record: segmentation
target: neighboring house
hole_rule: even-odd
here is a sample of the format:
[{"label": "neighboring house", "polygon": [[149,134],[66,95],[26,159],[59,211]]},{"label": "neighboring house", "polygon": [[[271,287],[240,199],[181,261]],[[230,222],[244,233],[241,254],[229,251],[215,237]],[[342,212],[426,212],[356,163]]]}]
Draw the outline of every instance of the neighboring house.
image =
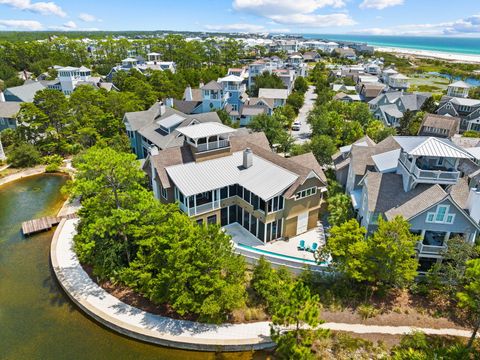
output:
[{"label": "neighboring house", "polygon": [[321,60],[321,56],[315,51],[308,51],[303,54],[303,58],[304,62],[308,63],[309,62],[317,62]]},{"label": "neighboring house", "polygon": [[[395,216],[403,216],[411,225],[411,231],[422,238],[417,246],[420,265],[419,272],[425,272],[439,260],[449,238],[458,235],[462,236],[472,246],[480,229],[480,193],[477,189],[476,172],[480,172],[480,168],[471,161],[472,155],[449,140],[433,137],[393,136],[376,145],[366,144],[362,146],[352,145],[349,155],[346,189],[350,195],[360,223],[370,232],[376,229],[378,216],[391,221]],[[471,164],[469,174],[463,169],[467,160]]]},{"label": "neighboring house", "polygon": [[246,85],[244,81],[245,79],[242,77],[234,75],[230,75],[218,79],[217,82],[221,85],[224,94],[228,94],[227,100],[227,104],[230,105],[233,111],[238,111],[248,96],[247,97],[246,90]]},{"label": "neighboring house", "polygon": [[451,138],[459,132],[460,118],[457,117],[445,116],[434,114],[426,114],[424,118],[420,127],[418,135],[421,136],[432,136],[444,138]]},{"label": "neighboring house", "polygon": [[389,78],[391,76],[393,76],[399,74],[395,69],[391,68],[388,68],[383,70],[381,75],[383,80],[384,84],[388,84]]},{"label": "neighboring house", "polygon": [[270,58],[260,59],[253,62],[248,65],[248,89],[255,85],[255,77],[262,73],[266,71],[271,73],[275,70],[279,69],[283,67],[283,62],[280,58],[276,57],[272,57]]},{"label": "neighboring house", "polygon": [[378,75],[380,74],[382,70],[380,65],[376,63],[372,62],[367,64],[366,63],[364,70],[365,68],[365,72],[372,75]]},{"label": "neighboring house", "polygon": [[66,95],[70,95],[79,85],[87,85],[92,86],[98,89],[103,88],[108,91],[113,90],[119,90],[110,82],[104,82],[101,77],[95,77],[91,75],[91,70],[83,66],[79,67],[70,67],[53,66],[57,72],[57,78],[53,80],[46,80],[42,82],[47,85],[47,88],[61,91]]},{"label": "neighboring house", "polygon": [[341,101],[349,103],[356,102],[361,102],[361,98],[360,95],[356,94],[347,94],[342,92],[338,92],[333,98],[333,100]]},{"label": "neighboring house", "polygon": [[447,89],[447,96],[453,97],[464,98],[468,98],[469,96],[469,91],[471,87],[471,86],[463,81],[458,81],[449,85]]},{"label": "neighboring house", "polygon": [[461,118],[460,129],[462,131],[472,130],[476,131],[480,131],[480,100],[458,97],[443,96],[437,110],[437,114],[442,115],[448,115]]},{"label": "neighboring house", "polygon": [[273,100],[273,105],[274,109],[281,106],[284,106],[288,97],[289,94],[288,89],[278,89],[260,88],[259,91],[258,97],[260,98],[269,99]]},{"label": "neighboring house", "polygon": [[306,41],[301,44],[302,48],[307,49],[311,49],[321,51],[325,53],[330,53],[335,49],[339,47],[339,44],[334,42],[326,42],[314,40],[309,40],[307,41]]},{"label": "neighboring house", "polygon": [[374,141],[367,136],[366,136],[354,142],[354,144],[341,147],[337,153],[332,156],[333,164],[335,170],[336,180],[344,187],[346,186],[350,162],[350,155],[353,145],[363,147],[372,147],[376,145]]},{"label": "neighboring house", "polygon": [[272,115],[274,108],[274,103],[273,99],[259,98],[249,98],[241,107],[239,111],[234,111],[228,108],[228,104],[226,109],[230,116],[233,121],[237,121],[240,127],[244,127],[248,125],[255,116],[262,114]]},{"label": "neighboring house", "polygon": [[293,89],[294,83],[296,78],[296,74],[295,70],[289,69],[277,69],[272,71],[272,74],[273,73],[279,77],[282,81],[289,94]]},{"label": "neighboring house", "polygon": [[182,145],[184,141],[182,134],[177,131],[180,128],[204,122],[222,123],[215,111],[202,114],[188,115],[179,111],[166,106],[162,103],[155,103],[151,108],[145,111],[129,112],[125,113],[123,121],[125,125],[132,149],[139,159],[143,159],[147,157],[149,149],[154,146],[161,150]]},{"label": "neighboring house", "polygon": [[39,91],[47,88],[42,82],[31,81],[22,85],[8,88],[4,90],[4,97],[6,102],[33,102],[36,93]]},{"label": "neighboring house", "polygon": [[432,95],[428,93],[407,93],[400,91],[388,92],[380,94],[379,96],[368,102],[371,111],[374,117],[380,120],[383,120],[386,125],[397,127],[400,125],[400,120],[407,109],[413,112],[419,112],[423,104]]},{"label": "neighboring house", "polygon": [[363,102],[369,102],[382,94],[386,87],[384,84],[376,83],[359,83],[356,88],[358,90]]},{"label": "neighboring house", "polygon": [[347,86],[343,84],[332,84],[332,90],[335,92],[343,92],[347,93],[352,92],[357,92],[355,86]]},{"label": "neighboring house", "polygon": [[409,78],[402,74],[397,73],[399,74],[395,74],[388,77],[388,81],[387,84],[390,89],[395,90],[403,90],[401,91],[407,90],[409,86],[409,81],[408,83]]},{"label": "neighboring house", "polygon": [[15,102],[12,101],[8,102],[0,102],[0,131],[7,129],[15,129],[17,126],[16,116],[20,110],[21,102]]},{"label": "neighboring house", "polygon": [[[168,71],[175,73],[176,71],[176,64],[171,61],[160,61],[156,60],[150,61],[146,61],[141,57],[129,57],[122,60],[120,64],[112,68],[106,78],[108,81],[112,81],[115,74],[121,71],[125,71],[127,72],[133,69],[138,71],[146,74],[147,70]],[[150,53],[151,57],[156,59],[157,53]]]},{"label": "neighboring house", "polygon": [[185,145],[158,151],[154,147],[144,166],[151,180],[153,191],[157,199],[164,203],[178,203],[181,210],[200,224],[218,224],[222,226],[237,223],[253,235],[260,241],[266,243],[276,239],[293,237],[316,227],[323,194],[326,188],[326,177],[312,153],[292,157],[287,159],[271,151],[264,133],[242,134],[237,130],[215,123],[203,123],[178,129],[185,139]]},{"label": "neighboring house", "polygon": [[337,48],[333,51],[341,58],[345,58],[349,60],[355,61],[357,58],[356,54],[354,49],[350,48]]},{"label": "neighboring house", "polygon": [[271,50],[279,52],[283,51],[289,54],[294,52],[298,52],[299,46],[299,42],[296,40],[275,40],[270,46]]}]

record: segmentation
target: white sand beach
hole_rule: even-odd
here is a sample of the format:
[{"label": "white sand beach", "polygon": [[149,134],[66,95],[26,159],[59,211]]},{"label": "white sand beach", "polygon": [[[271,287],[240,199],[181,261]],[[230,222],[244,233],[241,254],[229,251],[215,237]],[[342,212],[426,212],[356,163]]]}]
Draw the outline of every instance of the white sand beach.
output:
[{"label": "white sand beach", "polygon": [[411,49],[388,47],[379,47],[375,46],[375,51],[390,52],[407,56],[430,58],[445,60],[456,62],[469,63],[476,63],[480,64],[480,55],[473,55],[453,53],[434,51],[425,50]]}]

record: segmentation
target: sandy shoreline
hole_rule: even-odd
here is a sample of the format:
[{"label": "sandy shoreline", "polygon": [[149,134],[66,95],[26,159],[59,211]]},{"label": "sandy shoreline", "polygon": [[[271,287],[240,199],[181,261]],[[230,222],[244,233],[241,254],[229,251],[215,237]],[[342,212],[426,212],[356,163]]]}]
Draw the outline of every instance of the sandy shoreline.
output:
[{"label": "sandy shoreline", "polygon": [[438,59],[456,62],[480,64],[480,55],[473,55],[452,53],[435,51],[412,49],[389,47],[382,47],[374,46],[376,51],[389,52],[409,56]]}]

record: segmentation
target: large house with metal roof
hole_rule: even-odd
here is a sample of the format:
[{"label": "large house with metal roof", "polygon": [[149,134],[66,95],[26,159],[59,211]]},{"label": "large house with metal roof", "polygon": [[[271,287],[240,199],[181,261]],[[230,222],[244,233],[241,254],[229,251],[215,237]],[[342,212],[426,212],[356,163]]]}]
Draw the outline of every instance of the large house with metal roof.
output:
[{"label": "large house with metal roof", "polygon": [[184,145],[160,150],[152,148],[151,153],[144,165],[144,169],[149,175],[155,197],[165,203],[178,203],[182,211],[200,223],[218,224],[222,226],[237,223],[261,241],[266,242],[281,238],[288,238],[305,232],[317,226],[322,194],[326,188],[326,177],[312,153],[286,158],[272,152],[264,133],[246,133],[218,123],[205,122],[176,129],[184,138]]},{"label": "large house with metal roof", "polygon": [[433,263],[441,259],[441,253],[446,247],[448,239],[458,235],[463,237],[465,241],[473,245],[480,230],[480,192],[479,177],[474,174],[480,173],[480,167],[472,161],[472,155],[449,140],[435,137],[410,136],[392,136],[377,144],[369,139],[364,139],[335,155],[334,159],[335,167],[340,169],[348,168],[347,175],[341,178],[351,199],[359,221],[370,232],[376,229],[377,220],[379,216],[389,220],[402,215],[411,225],[411,231],[419,235],[422,239],[417,245],[420,267],[420,271],[427,271]]},{"label": "large house with metal roof", "polygon": [[125,113],[123,121],[126,127],[127,132],[132,150],[140,160],[147,157],[149,149],[154,146],[161,150],[182,145],[184,141],[183,134],[178,131],[181,128],[205,122],[214,123],[222,123],[215,112],[211,112],[200,114],[188,115],[179,111],[166,106],[162,103],[158,102],[146,111],[130,112]]},{"label": "large house with metal roof", "polygon": [[41,82],[33,81],[26,81],[23,85],[12,87],[5,89],[3,93],[4,100],[7,102],[33,102],[36,93],[39,91],[47,88],[48,87]]},{"label": "large house with metal roof", "polygon": [[14,129],[17,127],[17,123],[16,119],[17,115],[20,110],[21,104],[20,102],[0,102],[0,131],[7,129]]}]

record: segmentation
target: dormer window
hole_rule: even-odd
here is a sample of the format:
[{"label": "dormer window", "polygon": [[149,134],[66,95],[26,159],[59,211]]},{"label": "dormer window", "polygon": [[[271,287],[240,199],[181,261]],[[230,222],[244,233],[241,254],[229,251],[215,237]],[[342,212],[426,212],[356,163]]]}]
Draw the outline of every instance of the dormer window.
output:
[{"label": "dormer window", "polygon": [[436,211],[427,213],[426,223],[434,223],[453,224],[455,218],[455,214],[453,213],[448,213],[450,205],[438,205]]}]

